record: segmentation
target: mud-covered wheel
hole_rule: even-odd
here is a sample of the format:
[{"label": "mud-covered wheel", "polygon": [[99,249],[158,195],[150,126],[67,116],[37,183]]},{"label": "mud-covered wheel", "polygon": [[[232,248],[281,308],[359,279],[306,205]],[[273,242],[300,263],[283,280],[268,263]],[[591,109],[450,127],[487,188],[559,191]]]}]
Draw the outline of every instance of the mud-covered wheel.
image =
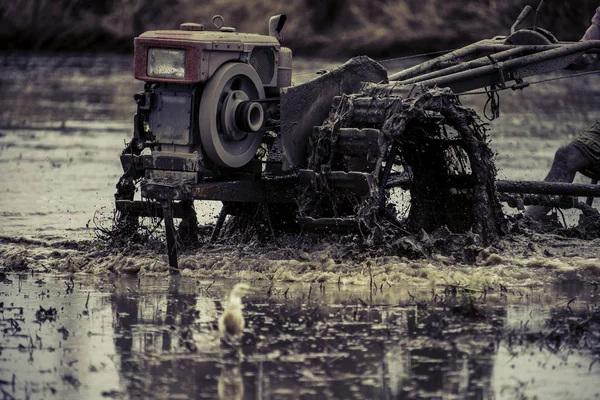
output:
[{"label": "mud-covered wheel", "polygon": [[[411,232],[430,231],[445,227],[458,234],[471,231],[481,236],[483,244],[493,243],[498,237],[498,225],[502,218],[502,210],[495,194],[493,154],[487,143],[484,125],[473,110],[463,107],[456,96],[448,89],[422,88],[406,93],[391,84],[368,84],[357,94],[341,96],[335,100],[330,114],[323,124],[315,129],[311,137],[307,169],[299,172],[301,180],[306,183],[306,190],[300,200],[300,211],[308,222],[314,224],[315,218],[320,218],[321,225],[353,222],[384,238],[395,235],[398,227],[406,226]],[[410,194],[410,206],[400,222],[394,209],[397,205],[388,192],[395,187],[406,188]],[[333,215],[348,199],[354,199],[357,206],[342,219]],[[392,221],[391,226],[384,221]]]},{"label": "mud-covered wheel", "polygon": [[219,68],[206,85],[203,92],[199,110],[199,119],[200,135],[203,148],[210,159],[218,166],[228,168],[239,168],[248,163],[254,156],[262,141],[262,134],[261,130],[264,120],[264,112],[261,104],[251,101],[265,98],[261,80],[255,70],[247,64],[234,62],[225,64]]}]

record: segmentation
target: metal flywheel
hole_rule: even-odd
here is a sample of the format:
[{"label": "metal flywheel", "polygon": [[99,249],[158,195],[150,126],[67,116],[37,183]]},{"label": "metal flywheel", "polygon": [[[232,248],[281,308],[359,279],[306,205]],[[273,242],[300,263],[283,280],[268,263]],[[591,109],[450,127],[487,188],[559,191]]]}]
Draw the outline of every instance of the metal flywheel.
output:
[{"label": "metal flywheel", "polygon": [[201,141],[204,149],[209,158],[218,166],[228,168],[239,168],[248,163],[254,156],[263,139],[261,129],[264,122],[264,111],[261,105],[253,100],[259,100],[265,97],[262,83],[256,71],[247,64],[236,62],[230,62],[221,66],[211,78],[204,88],[199,110],[199,124]]}]

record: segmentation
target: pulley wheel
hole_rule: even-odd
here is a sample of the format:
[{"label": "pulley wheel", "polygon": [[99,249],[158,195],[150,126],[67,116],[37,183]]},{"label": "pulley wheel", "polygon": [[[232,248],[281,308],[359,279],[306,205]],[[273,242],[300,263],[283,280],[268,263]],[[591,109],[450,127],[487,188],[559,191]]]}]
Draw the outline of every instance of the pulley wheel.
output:
[{"label": "pulley wheel", "polygon": [[201,142],[208,157],[217,165],[221,167],[232,168],[242,167],[253,158],[262,140],[262,133],[257,132],[262,125],[264,116],[260,104],[251,102],[252,100],[263,99],[265,95],[261,80],[255,70],[247,64],[231,62],[221,66],[207,83],[203,91],[199,111],[199,123]]}]

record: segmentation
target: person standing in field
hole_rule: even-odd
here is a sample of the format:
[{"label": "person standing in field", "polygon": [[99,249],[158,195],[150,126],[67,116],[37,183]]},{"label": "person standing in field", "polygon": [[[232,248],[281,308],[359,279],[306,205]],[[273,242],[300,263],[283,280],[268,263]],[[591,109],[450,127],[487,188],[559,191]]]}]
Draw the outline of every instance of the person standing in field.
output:
[{"label": "person standing in field", "polygon": [[[596,179],[600,177],[600,121],[596,121],[591,127],[577,136],[569,143],[561,147],[556,151],[552,165],[544,181],[551,182],[573,182],[575,176],[577,172]],[[592,19],[591,23],[581,40],[600,40],[600,7],[598,7]],[[542,220],[552,208],[545,206],[531,206],[527,208],[525,215],[533,219]],[[567,67],[567,69],[583,69],[595,62],[598,56],[597,54],[583,54],[578,61]]]}]

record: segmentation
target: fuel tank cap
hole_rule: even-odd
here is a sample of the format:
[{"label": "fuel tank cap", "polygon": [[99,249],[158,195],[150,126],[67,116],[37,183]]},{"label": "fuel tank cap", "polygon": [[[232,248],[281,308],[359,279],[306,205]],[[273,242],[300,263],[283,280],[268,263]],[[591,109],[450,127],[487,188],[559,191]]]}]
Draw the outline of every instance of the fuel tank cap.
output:
[{"label": "fuel tank cap", "polygon": [[180,30],[193,31],[204,31],[204,25],[202,24],[187,22],[189,23],[184,23],[180,24]]}]

